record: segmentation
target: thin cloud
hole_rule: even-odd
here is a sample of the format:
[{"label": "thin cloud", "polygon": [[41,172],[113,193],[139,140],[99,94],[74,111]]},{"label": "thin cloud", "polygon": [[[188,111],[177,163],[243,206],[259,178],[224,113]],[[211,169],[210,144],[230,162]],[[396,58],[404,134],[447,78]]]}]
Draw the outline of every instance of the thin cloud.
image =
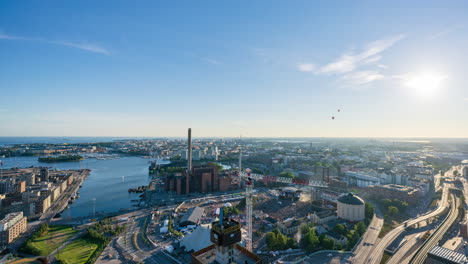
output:
[{"label": "thin cloud", "polygon": [[0,39],[11,40],[25,40],[24,38],[20,37],[12,36],[0,33]]},{"label": "thin cloud", "polygon": [[456,25],[447,28],[428,37],[428,40],[433,40],[444,36],[454,32],[460,29],[464,28],[464,25]]},{"label": "thin cloud", "polygon": [[468,101],[468,98],[464,98],[464,101]]},{"label": "thin cloud", "polygon": [[108,55],[110,55],[110,52],[106,49],[97,45],[93,44],[62,41],[53,41],[41,38],[30,38],[18,36],[14,36],[0,33],[0,39],[7,40],[22,41],[26,41],[51,44],[70,47],[90,52],[103,54]]},{"label": "thin cloud", "polygon": [[92,44],[81,43],[65,42],[50,42],[48,43],[66,46],[75,48],[91,52],[104,54],[106,55],[110,55],[110,52],[106,49],[102,47]]},{"label": "thin cloud", "polygon": [[316,66],[312,64],[306,63],[300,63],[297,65],[297,69],[302,72],[314,72],[316,68]]},{"label": "thin cloud", "polygon": [[399,41],[404,38],[404,35],[398,35],[393,37],[385,39],[378,40],[368,44],[365,48],[361,53],[353,54],[344,54],[338,59],[330,63],[323,66],[319,69],[317,73],[322,74],[345,73],[350,72],[354,70],[359,66],[363,64],[375,62],[379,61],[383,57],[379,54],[392,46]]},{"label": "thin cloud", "polygon": [[[387,68],[388,66],[381,64],[376,64],[383,59],[382,53],[394,45],[405,37],[405,35],[401,34],[394,36],[374,41],[364,46],[361,52],[355,53],[344,53],[337,59],[324,65],[317,67],[310,63],[299,63],[297,66],[297,70],[304,72],[310,72],[319,75],[341,75],[343,80],[353,85],[361,85],[384,79],[385,77],[380,71]],[[364,71],[359,69],[363,67],[367,68]],[[374,69],[369,68],[374,66]]]},{"label": "thin cloud", "polygon": [[214,59],[208,58],[202,58],[200,59],[204,61],[215,65],[219,65],[220,63],[220,62]]},{"label": "thin cloud", "polygon": [[354,72],[347,74],[343,77],[345,80],[349,81],[354,84],[358,84],[361,85],[369,83],[375,81],[380,80],[386,78],[380,72],[376,71],[357,71],[359,72]]}]

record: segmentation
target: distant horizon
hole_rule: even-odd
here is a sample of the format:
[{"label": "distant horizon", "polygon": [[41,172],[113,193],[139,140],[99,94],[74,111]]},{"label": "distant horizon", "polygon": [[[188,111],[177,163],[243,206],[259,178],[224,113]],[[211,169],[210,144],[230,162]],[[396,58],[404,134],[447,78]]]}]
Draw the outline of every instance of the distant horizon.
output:
[{"label": "distant horizon", "polygon": [[[260,138],[275,139],[275,138],[282,139],[298,139],[305,138],[303,139],[322,138],[327,138],[338,139],[342,138],[357,139],[367,139],[371,138],[382,139],[467,139],[468,141],[468,137],[394,137],[372,136],[344,136],[346,137],[328,136],[330,137],[324,136],[297,137],[291,136],[290,137],[284,136],[247,136],[238,137],[228,136],[196,136],[192,135],[192,139],[201,138],[219,138],[242,139],[253,139]],[[167,138],[187,138],[187,136],[0,136],[0,138],[125,138],[129,139],[138,138],[146,138],[150,139]]]}]

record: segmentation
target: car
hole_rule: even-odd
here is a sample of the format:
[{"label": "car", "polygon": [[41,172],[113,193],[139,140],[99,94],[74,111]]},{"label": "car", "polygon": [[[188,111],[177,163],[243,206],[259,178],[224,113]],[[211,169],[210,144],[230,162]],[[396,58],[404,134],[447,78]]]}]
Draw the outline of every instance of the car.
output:
[{"label": "car", "polygon": [[326,256],[328,257],[332,257],[334,255],[330,253]]}]

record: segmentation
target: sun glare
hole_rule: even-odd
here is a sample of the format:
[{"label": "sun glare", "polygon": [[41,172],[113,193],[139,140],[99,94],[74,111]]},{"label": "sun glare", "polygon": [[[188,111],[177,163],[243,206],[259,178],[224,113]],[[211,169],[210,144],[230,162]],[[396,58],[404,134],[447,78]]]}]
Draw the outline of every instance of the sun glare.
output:
[{"label": "sun glare", "polygon": [[446,75],[433,73],[422,73],[420,74],[408,75],[404,84],[415,92],[416,92],[418,96],[430,97],[435,95],[435,94],[439,89],[443,80],[444,80],[448,77]]}]

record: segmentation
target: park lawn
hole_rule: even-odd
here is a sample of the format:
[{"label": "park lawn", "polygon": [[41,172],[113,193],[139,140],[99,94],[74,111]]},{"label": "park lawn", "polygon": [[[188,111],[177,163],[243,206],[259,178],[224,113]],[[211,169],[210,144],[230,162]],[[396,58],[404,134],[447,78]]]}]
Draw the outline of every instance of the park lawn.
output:
[{"label": "park lawn", "polygon": [[56,259],[62,261],[62,263],[79,264],[83,264],[87,262],[87,261],[92,255],[97,248],[98,244],[88,239],[84,238],[78,238],[69,244],[55,255]]},{"label": "park lawn", "polygon": [[16,260],[12,262],[6,262],[9,264],[41,264],[41,262],[36,260],[37,259],[31,258],[23,258],[25,259]]},{"label": "park lawn", "polygon": [[44,236],[37,238],[33,240],[33,246],[40,250],[42,256],[47,256],[62,244],[78,232],[69,226],[59,225],[54,226],[49,226],[48,233]]}]

